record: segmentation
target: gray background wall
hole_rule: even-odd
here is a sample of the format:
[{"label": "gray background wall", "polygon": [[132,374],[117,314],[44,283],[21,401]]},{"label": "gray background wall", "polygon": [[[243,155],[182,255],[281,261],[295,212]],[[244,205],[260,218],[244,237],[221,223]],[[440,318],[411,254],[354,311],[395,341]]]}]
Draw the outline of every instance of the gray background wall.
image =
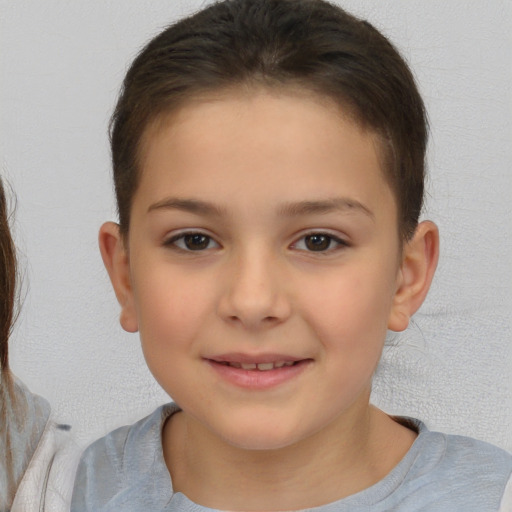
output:
[{"label": "gray background wall", "polygon": [[[114,218],[106,129],[124,70],[142,44],[169,22],[205,3],[198,0],[115,0],[27,0],[19,1],[0,0],[0,172],[13,186],[18,198],[14,228],[23,274],[23,308],[12,342],[12,367],[32,390],[50,399],[58,419],[72,424],[81,443],[122,424],[137,419],[168,399],[152,379],[143,362],[137,336],[124,333],[117,324],[118,309],[97,249],[97,231],[102,221]],[[432,133],[429,156],[431,178],[425,216],[436,221],[441,229],[442,256],[431,294],[409,330],[401,336],[393,336],[375,380],[374,401],[390,412],[420,416],[433,428],[475,436],[512,449],[512,201],[512,59],[512,2],[508,0],[347,0],[340,3],[353,12],[368,18],[398,45],[414,69],[429,111]]]}]

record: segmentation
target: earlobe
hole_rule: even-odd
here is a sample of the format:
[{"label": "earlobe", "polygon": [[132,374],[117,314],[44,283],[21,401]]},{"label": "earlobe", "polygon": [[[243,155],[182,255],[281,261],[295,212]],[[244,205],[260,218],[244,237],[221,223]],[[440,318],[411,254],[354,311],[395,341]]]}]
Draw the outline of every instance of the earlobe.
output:
[{"label": "earlobe", "polygon": [[107,222],[101,226],[99,234],[99,245],[102,258],[115,292],[118,301],[121,307],[120,320],[122,328],[128,332],[137,332],[138,325],[130,274],[130,269],[128,253],[126,249],[124,241],[120,233],[118,224],[111,222]]},{"label": "earlobe", "polygon": [[388,322],[388,329],[395,331],[402,331],[406,329],[413,314],[419,309],[427,294],[433,278],[439,257],[439,236],[437,227],[433,222],[425,221],[419,224],[412,239],[407,242],[404,247],[397,285],[397,289],[394,297],[392,310]]}]

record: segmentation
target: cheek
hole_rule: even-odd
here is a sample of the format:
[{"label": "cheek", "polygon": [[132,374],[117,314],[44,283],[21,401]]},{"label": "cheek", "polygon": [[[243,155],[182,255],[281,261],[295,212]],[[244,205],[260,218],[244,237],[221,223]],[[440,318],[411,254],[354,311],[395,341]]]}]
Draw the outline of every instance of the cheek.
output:
[{"label": "cheek", "polygon": [[191,364],[200,363],[200,346],[198,342],[208,323],[207,302],[204,289],[175,279],[163,280],[161,274],[152,277],[146,274],[136,291],[137,310],[141,343],[145,359],[149,369],[159,384],[176,401],[186,403],[191,400],[189,393],[197,394],[200,399],[202,390],[200,373],[191,369]]},{"label": "cheek", "polygon": [[146,274],[135,290],[139,328],[141,338],[143,346],[159,351],[169,351],[192,342],[196,333],[201,327],[208,302],[204,288],[195,285],[176,276],[170,275],[166,277],[159,273],[155,275]]},{"label": "cheek", "polygon": [[389,303],[385,304],[382,298],[385,290],[375,284],[374,280],[366,280],[354,274],[330,286],[308,310],[316,314],[308,316],[309,327],[321,344],[320,355],[324,358],[325,380],[330,383],[329,400],[345,407],[365,390],[369,390],[372,378],[381,356],[387,330]]},{"label": "cheek", "polygon": [[304,289],[319,290],[309,296],[307,302],[302,305],[305,317],[324,345],[329,345],[330,351],[350,353],[353,361],[358,354],[367,358],[373,352],[377,358],[382,348],[387,330],[387,324],[392,302],[392,284],[379,278],[379,271],[368,272],[367,269],[360,272],[356,270],[339,276],[332,275],[326,281],[324,286],[319,286],[319,282],[306,284]]}]

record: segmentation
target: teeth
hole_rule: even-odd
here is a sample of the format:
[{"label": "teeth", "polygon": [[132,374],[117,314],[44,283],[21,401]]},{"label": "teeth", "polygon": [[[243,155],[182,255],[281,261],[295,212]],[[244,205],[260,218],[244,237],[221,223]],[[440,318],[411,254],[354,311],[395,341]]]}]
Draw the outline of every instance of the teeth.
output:
[{"label": "teeth", "polygon": [[270,370],[274,368],[274,364],[272,363],[260,363],[257,365],[258,369],[258,370],[265,371]]},{"label": "teeth", "polygon": [[294,361],[277,361],[279,362],[261,363],[246,363],[232,362],[224,363],[230,366],[236,368],[240,368],[246,370],[251,370],[268,371],[276,368],[289,367],[294,365]]}]

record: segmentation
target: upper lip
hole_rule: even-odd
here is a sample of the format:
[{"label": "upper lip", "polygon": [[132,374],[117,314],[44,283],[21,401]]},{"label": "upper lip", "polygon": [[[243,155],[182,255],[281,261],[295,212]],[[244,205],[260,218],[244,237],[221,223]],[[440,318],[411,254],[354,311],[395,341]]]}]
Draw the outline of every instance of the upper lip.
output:
[{"label": "upper lip", "polygon": [[239,353],[229,353],[225,354],[216,355],[205,357],[205,359],[220,363],[235,363],[250,364],[284,362],[297,362],[308,358],[293,356],[285,354],[271,353],[254,354],[254,355]]}]

